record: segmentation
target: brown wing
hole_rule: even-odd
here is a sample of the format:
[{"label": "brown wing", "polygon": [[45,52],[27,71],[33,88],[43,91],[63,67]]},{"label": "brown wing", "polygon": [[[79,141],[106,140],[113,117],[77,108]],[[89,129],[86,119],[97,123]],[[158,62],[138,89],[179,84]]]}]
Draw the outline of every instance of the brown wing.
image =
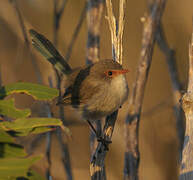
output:
[{"label": "brown wing", "polygon": [[93,80],[91,76],[89,76],[91,66],[90,66],[86,68],[79,71],[79,72],[75,79],[74,84],[72,88],[72,98],[71,96],[72,104],[76,107],[78,104],[79,106],[86,105],[88,103],[89,99],[91,99],[95,93],[96,94],[99,90],[99,84],[94,81]]},{"label": "brown wing", "polygon": [[80,67],[74,69],[73,68],[72,73],[68,74],[70,75],[64,76],[64,80],[62,82],[61,87],[67,88],[72,87],[75,81],[75,80],[81,69]]},{"label": "brown wing", "polygon": [[73,69],[72,71],[73,72],[66,76],[63,76],[63,79],[61,84],[63,97],[61,98],[63,99],[59,102],[57,103],[59,104],[68,105],[72,105],[71,101],[72,97],[72,89],[76,78],[81,69],[82,68],[75,68],[77,69]]},{"label": "brown wing", "polygon": [[68,105],[72,105],[71,100],[71,96],[72,98],[71,93],[67,93],[69,94],[65,93],[61,101],[60,103],[59,101],[59,104]]},{"label": "brown wing", "polygon": [[80,96],[80,105],[85,105],[89,103],[89,100],[91,100],[93,96],[97,94],[98,93],[100,89],[99,84],[98,84],[91,80],[87,79],[85,79],[87,80],[83,82],[81,87]]}]

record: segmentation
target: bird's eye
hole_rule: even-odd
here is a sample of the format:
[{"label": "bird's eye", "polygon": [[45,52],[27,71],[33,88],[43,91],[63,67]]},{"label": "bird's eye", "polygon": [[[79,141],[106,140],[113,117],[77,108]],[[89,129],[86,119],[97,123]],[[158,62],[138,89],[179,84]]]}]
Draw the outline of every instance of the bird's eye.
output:
[{"label": "bird's eye", "polygon": [[112,76],[113,72],[112,71],[108,71],[108,75],[111,76]]}]

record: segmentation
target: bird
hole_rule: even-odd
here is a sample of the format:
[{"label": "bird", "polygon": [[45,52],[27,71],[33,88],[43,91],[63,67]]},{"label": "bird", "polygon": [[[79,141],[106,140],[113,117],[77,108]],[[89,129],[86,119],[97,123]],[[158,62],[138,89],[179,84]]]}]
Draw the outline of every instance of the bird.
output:
[{"label": "bird", "polygon": [[62,87],[65,91],[60,99],[57,103],[57,105],[61,104],[65,106],[69,105],[76,109],[88,123],[91,128],[94,132],[97,137],[98,141],[105,141],[97,132],[92,124],[96,120],[98,120],[111,114],[120,108],[124,103],[127,100],[129,91],[128,84],[126,78],[126,73],[130,71],[127,69],[123,69],[122,65],[112,59],[105,59],[85,66],[72,69],[62,56],[57,50],[52,43],[41,34],[32,29],[29,32],[31,36],[32,40],[32,44],[53,66],[60,72],[66,76],[65,81],[66,82],[62,82]]}]

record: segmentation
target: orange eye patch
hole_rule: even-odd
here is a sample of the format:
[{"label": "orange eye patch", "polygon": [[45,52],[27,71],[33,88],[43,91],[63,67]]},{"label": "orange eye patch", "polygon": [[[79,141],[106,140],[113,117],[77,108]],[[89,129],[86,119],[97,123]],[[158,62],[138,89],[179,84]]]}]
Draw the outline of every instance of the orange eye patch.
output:
[{"label": "orange eye patch", "polygon": [[108,70],[105,72],[106,76],[110,77],[114,77],[121,74],[124,74],[130,71],[126,69],[121,69],[123,70]]}]

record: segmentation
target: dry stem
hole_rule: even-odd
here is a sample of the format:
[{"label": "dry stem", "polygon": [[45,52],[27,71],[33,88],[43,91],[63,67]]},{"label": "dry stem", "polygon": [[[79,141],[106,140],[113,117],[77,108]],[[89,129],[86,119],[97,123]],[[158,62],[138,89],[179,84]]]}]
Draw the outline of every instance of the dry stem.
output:
[{"label": "dry stem", "polygon": [[[119,14],[118,29],[117,26],[116,19],[113,12],[112,4],[111,0],[106,0],[107,12],[107,19],[109,24],[109,28],[111,33],[111,38],[113,47],[113,51],[116,51],[115,52],[115,57],[116,61],[118,61],[121,65],[122,63],[122,53],[123,55],[122,41],[124,26],[125,9],[126,5],[126,0],[120,0],[119,9]],[[113,56],[114,56],[114,52],[113,52]]]},{"label": "dry stem", "polygon": [[[104,1],[98,0],[88,0],[87,7],[87,18],[88,36],[87,43],[86,62],[87,64],[94,63],[98,61],[99,61],[100,39],[100,28],[102,17],[104,6]],[[91,130],[90,139],[90,145],[91,155],[93,154],[97,146],[97,140],[94,133]],[[98,133],[99,134],[101,134],[101,120],[96,120],[93,125]],[[102,168],[102,176],[104,180],[105,178],[105,170],[106,169]],[[92,177],[92,172],[91,174],[91,179]],[[92,166],[90,163],[90,167]]]},{"label": "dry stem", "polygon": [[[117,28],[116,24],[116,20],[113,14],[112,5],[111,0],[106,0],[107,12],[107,17],[111,34],[112,44],[113,49],[112,53],[113,59],[117,61],[121,64],[122,64],[122,39],[124,23],[124,14],[125,0],[120,0],[120,8],[119,23]],[[91,163],[90,166],[91,179],[94,180],[104,180],[107,178],[103,175],[105,174],[104,168],[105,170],[104,161],[107,153],[106,148],[103,143],[98,143],[98,145],[92,157]],[[118,110],[117,110],[106,118],[105,127],[104,125],[103,134],[103,138],[108,141],[111,141],[112,136],[115,124],[117,118]]]},{"label": "dry stem", "polygon": [[193,105],[193,32],[192,35],[191,41],[189,45],[189,76],[188,87],[187,91],[184,95],[182,99],[182,107],[185,113],[186,119],[186,125],[184,143],[182,155],[182,159],[180,171],[180,180],[192,180],[193,178],[193,155],[192,157],[193,151],[193,107],[192,109]]},{"label": "dry stem", "polygon": [[179,101],[181,98],[181,92],[182,88],[180,82],[177,71],[175,53],[175,51],[169,47],[163,28],[162,24],[160,24],[157,31],[156,36],[156,41],[161,51],[164,53],[166,62],[168,66],[169,75],[170,75],[173,93],[173,109],[176,120],[176,125],[179,142],[179,152],[181,153],[183,145],[184,133],[184,114],[181,106]]},{"label": "dry stem", "polygon": [[[62,152],[62,160],[65,172],[68,180],[72,180],[73,178],[72,170],[71,167],[70,156],[67,144],[63,142],[63,140],[61,136],[61,129],[57,128],[56,132],[58,136],[57,135],[58,139]],[[60,25],[62,15],[64,11],[65,6],[67,2],[67,0],[63,0],[62,6],[60,8],[59,5],[59,1],[57,0],[53,0],[54,4],[54,28],[53,26],[54,34],[54,44],[57,48],[58,42],[58,32]],[[58,96],[59,101],[61,100],[62,96],[61,92],[61,88],[62,74],[58,73],[60,72],[54,68],[56,77],[56,84],[57,88],[59,91],[59,98]],[[64,108],[62,105],[59,105],[59,114],[60,118],[63,122],[64,126],[65,125],[65,121]]]},{"label": "dry stem", "polygon": [[152,57],[155,41],[155,35],[162,16],[166,1],[167,0],[155,0],[155,1],[152,7],[151,12],[147,18],[143,18],[144,24],[143,36],[142,41],[142,47],[140,56],[139,63],[137,70],[137,76],[135,81],[133,85],[133,90],[129,100],[129,107],[128,114],[126,120],[126,126],[125,124],[126,129],[125,133],[126,137],[126,150],[125,154],[124,177],[125,180],[138,180],[138,172],[140,156],[138,146],[138,135],[139,125],[141,110],[144,94],[145,87],[152,59]]}]

